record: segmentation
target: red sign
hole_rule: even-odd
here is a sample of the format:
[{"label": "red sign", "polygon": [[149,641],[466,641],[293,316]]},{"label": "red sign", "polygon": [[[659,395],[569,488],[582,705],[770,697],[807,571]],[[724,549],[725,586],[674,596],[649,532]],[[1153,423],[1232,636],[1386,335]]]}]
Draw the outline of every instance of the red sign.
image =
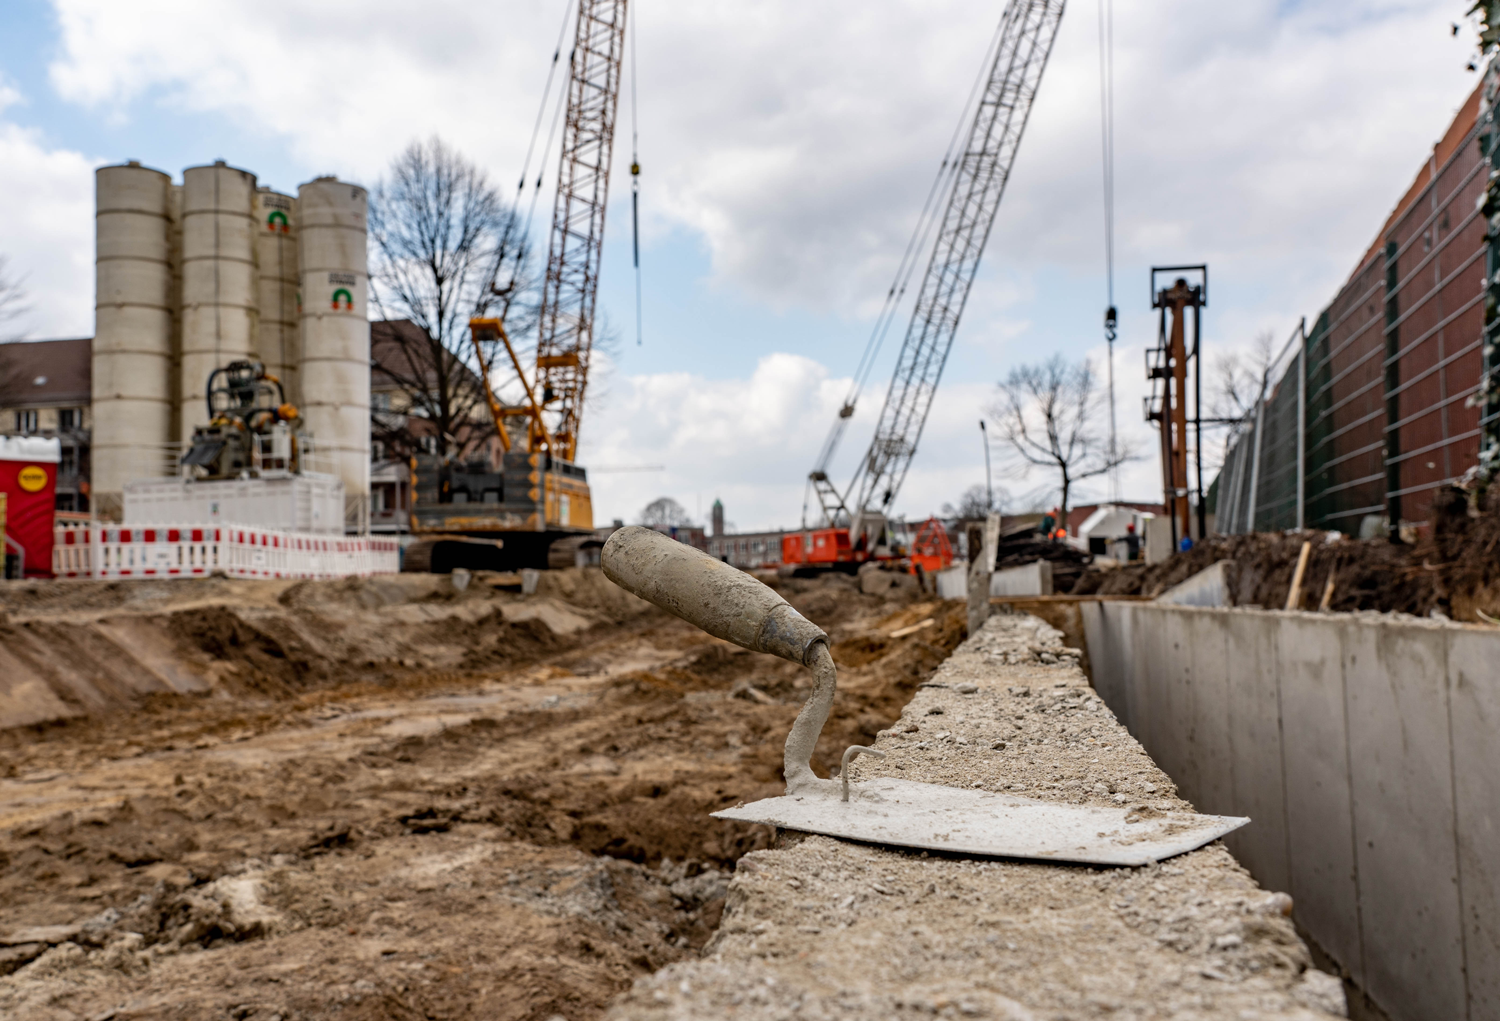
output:
[{"label": "red sign", "polygon": [[24,578],[52,578],[52,557],[57,463],[9,459],[0,452],[0,492],[6,493],[5,554],[22,556]]}]

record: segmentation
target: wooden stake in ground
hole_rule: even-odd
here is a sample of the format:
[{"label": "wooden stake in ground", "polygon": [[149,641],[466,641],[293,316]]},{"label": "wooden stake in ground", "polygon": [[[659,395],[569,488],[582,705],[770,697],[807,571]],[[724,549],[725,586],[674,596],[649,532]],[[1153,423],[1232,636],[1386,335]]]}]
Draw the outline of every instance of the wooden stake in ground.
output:
[{"label": "wooden stake in ground", "polygon": [[1291,585],[1286,602],[1285,609],[1290,610],[1299,608],[1302,585],[1311,547],[1311,541],[1304,541],[1301,549]]},{"label": "wooden stake in ground", "polygon": [[983,526],[972,522],[967,528],[966,539],[969,562],[967,573],[967,634],[973,637],[990,614],[989,600],[990,572],[983,563]]},{"label": "wooden stake in ground", "polygon": [[1330,570],[1319,605],[1319,612],[1328,612],[1330,607],[1335,588],[1336,572],[1336,563]]}]

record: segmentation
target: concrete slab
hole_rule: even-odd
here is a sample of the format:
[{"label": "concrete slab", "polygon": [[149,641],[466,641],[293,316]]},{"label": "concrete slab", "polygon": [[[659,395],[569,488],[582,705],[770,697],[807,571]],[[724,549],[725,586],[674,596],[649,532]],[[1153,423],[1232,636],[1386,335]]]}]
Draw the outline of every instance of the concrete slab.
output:
[{"label": "concrete slab", "polygon": [[1346,619],[1333,621],[1293,613],[1278,620],[1282,746],[1285,775],[1285,811],[1291,892],[1295,905],[1295,918],[1362,987],[1364,978],[1355,869],[1352,796],[1347,751],[1342,644],[1344,631],[1353,624]]},{"label": "concrete slab", "polygon": [[1468,628],[1451,632],[1448,656],[1449,702],[1453,740],[1453,770],[1457,819],[1456,833],[1464,949],[1468,987],[1470,1018],[1475,1021],[1500,1019],[1500,798],[1495,795],[1500,777],[1500,665],[1495,661],[1500,632]]},{"label": "concrete slab", "polygon": [[[1191,639],[1182,614],[1160,614],[1152,622],[1153,626],[1138,633],[1151,636],[1146,657],[1137,669],[1153,678],[1145,687],[1152,708],[1142,744],[1181,789],[1199,789],[1201,779],[1195,759],[1193,735],[1198,723],[1194,701],[1194,663],[1190,653]],[[1184,794],[1190,802],[1197,802],[1193,796]]]},{"label": "concrete slab", "polygon": [[1125,696],[1130,663],[1126,651],[1131,647],[1122,632],[1128,626],[1129,618],[1121,613],[1105,614],[1098,602],[1087,602],[1079,604],[1079,613],[1089,657],[1091,683],[1096,691],[1123,724],[1130,719]]},{"label": "concrete slab", "polygon": [[1219,561],[1160,594],[1154,601],[1163,604],[1209,607],[1225,607],[1233,605],[1227,571],[1232,565],[1232,561]]},{"label": "concrete slab", "polygon": [[1441,628],[1392,627],[1384,621],[1359,620],[1346,630],[1343,654],[1354,812],[1355,847],[1366,992],[1394,1017],[1417,1019],[1466,1017],[1454,819],[1451,753],[1448,730],[1445,635]]},{"label": "concrete slab", "polygon": [[[1183,734],[1188,760],[1183,776],[1173,775],[1188,798],[1201,811],[1219,811],[1205,806],[1232,804],[1234,800],[1233,777],[1234,722],[1231,717],[1230,670],[1225,655],[1225,632],[1216,615],[1174,612],[1164,616],[1172,621],[1191,666],[1190,674],[1183,679],[1187,729]],[[1186,793],[1189,782],[1193,793]]]},{"label": "concrete slab", "polygon": [[991,574],[989,592],[992,597],[1007,596],[1028,596],[1051,595],[1053,591],[1052,565],[1050,561],[1039,560],[1029,564],[997,571]]}]

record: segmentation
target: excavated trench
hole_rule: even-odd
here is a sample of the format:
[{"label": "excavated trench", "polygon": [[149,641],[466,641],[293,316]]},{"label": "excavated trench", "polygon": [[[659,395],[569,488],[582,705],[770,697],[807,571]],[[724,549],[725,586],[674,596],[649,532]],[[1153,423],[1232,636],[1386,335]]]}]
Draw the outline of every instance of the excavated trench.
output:
[{"label": "excavated trench", "polygon": [[[0,685],[0,714],[24,710],[33,719],[0,732],[0,1016],[34,1018],[592,1018],[639,976],[696,954],[716,929],[734,862],[769,843],[767,830],[709,819],[711,810],[780,792],[781,743],[808,689],[804,670],[718,642],[618,591],[593,570],[550,573],[537,597],[520,597],[481,573],[462,593],[447,578],[412,577],[333,583],[182,582],[153,586],[35,584],[0,587],[0,638],[13,669]],[[840,695],[813,763],[825,775],[845,745],[875,738],[963,637],[963,607],[926,600],[905,581],[873,596],[843,577],[784,583],[783,595],[833,636]],[[932,623],[897,639],[890,633],[932,619]]]}]

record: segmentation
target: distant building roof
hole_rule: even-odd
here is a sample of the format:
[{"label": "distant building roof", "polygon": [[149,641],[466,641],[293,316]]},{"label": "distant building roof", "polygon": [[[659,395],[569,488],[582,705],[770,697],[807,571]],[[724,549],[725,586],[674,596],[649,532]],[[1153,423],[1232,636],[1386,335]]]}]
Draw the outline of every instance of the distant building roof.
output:
[{"label": "distant building roof", "polygon": [[92,338],[69,339],[0,343],[0,407],[15,408],[87,405],[91,399],[91,358]]}]

